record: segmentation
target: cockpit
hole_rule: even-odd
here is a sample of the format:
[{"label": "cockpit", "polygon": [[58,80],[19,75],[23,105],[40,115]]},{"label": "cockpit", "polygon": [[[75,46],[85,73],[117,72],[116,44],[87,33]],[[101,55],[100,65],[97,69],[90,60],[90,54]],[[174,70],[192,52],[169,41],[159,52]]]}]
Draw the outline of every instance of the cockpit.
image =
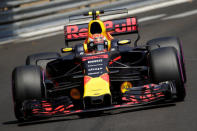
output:
[{"label": "cockpit", "polygon": [[97,22],[93,22],[91,25],[90,29],[90,33],[93,34],[101,34],[102,33],[102,29],[99,23]]}]

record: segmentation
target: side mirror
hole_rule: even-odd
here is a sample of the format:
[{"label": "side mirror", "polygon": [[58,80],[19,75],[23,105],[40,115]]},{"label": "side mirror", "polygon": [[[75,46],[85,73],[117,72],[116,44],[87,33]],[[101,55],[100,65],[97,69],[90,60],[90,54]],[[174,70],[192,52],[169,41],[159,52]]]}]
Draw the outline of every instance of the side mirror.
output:
[{"label": "side mirror", "polygon": [[62,53],[71,52],[75,49],[71,48],[62,48],[61,51]]},{"label": "side mirror", "polygon": [[118,45],[123,45],[132,43],[131,42],[131,40],[120,40],[119,42],[118,40]]}]

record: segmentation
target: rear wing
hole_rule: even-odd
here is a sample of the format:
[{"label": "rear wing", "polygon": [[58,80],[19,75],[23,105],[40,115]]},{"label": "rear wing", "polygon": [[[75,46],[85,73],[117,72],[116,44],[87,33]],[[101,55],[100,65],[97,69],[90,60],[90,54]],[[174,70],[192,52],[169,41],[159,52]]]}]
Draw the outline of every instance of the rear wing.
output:
[{"label": "rear wing", "polygon": [[[104,21],[104,24],[108,33],[109,31],[111,35],[119,35],[123,34],[138,33],[138,27],[137,18],[135,17],[128,17],[130,18],[117,19]],[[64,27],[65,41],[65,42],[68,47],[68,42],[70,41],[86,39],[88,36],[88,23],[85,24],[69,25],[68,25]]]}]

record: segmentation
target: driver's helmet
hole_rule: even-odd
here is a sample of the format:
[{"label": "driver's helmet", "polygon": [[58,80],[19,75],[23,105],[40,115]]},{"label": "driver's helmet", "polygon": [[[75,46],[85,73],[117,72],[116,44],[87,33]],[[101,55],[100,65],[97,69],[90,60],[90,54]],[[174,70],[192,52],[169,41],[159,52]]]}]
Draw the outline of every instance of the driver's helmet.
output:
[{"label": "driver's helmet", "polygon": [[91,38],[89,38],[88,49],[88,51],[105,51],[103,50],[107,49],[107,41],[105,37],[101,34],[93,34]]}]

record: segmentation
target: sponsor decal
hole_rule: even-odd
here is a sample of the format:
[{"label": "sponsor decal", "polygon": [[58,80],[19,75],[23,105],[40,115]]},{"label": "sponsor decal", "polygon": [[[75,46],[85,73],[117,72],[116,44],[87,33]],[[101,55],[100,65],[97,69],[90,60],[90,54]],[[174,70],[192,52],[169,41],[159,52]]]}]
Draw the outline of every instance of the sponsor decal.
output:
[{"label": "sponsor decal", "polygon": [[89,59],[88,64],[93,63],[99,63],[103,61],[102,59],[99,59],[95,60],[90,60]]},{"label": "sponsor decal", "polygon": [[103,70],[103,68],[101,67],[99,68],[90,68],[88,69],[89,73],[91,71],[96,71]]},{"label": "sponsor decal", "polygon": [[71,26],[66,26],[66,30],[65,28],[66,32],[65,30],[66,39],[70,39],[81,38],[86,38],[88,35],[87,31],[88,33],[88,24],[87,26],[85,25],[69,25]]},{"label": "sponsor decal", "polygon": [[121,87],[121,92],[124,93],[127,91],[128,91],[128,89],[133,87],[131,83],[131,82],[126,81],[122,83],[120,89]]},{"label": "sponsor decal", "polygon": [[109,65],[113,64],[114,61],[117,61],[121,59],[121,56],[119,56],[113,59],[113,60],[109,62]]},{"label": "sponsor decal", "polygon": [[108,53],[102,54],[104,53],[100,54],[94,55],[96,54],[89,56],[91,55],[86,55],[83,57],[82,58],[82,63],[84,64],[85,74],[86,75],[93,77],[96,77],[102,75],[102,74],[107,72],[106,67],[108,63],[108,57],[109,59]]},{"label": "sponsor decal", "polygon": [[88,76],[95,75],[102,74],[102,72],[92,72],[87,74],[90,75]]},{"label": "sponsor decal", "polygon": [[107,54],[103,54],[103,55],[90,56],[84,57],[82,59],[82,61],[85,61],[93,59],[97,59],[99,60],[95,60],[89,61],[87,62],[90,63],[103,62],[101,61],[103,60],[98,58],[106,58],[107,60],[108,56]]},{"label": "sponsor decal", "polygon": [[103,66],[102,62],[101,64],[88,65],[88,67],[94,67]]},{"label": "sponsor decal", "polygon": [[[104,26],[105,24],[106,29],[113,29],[111,30],[115,29],[116,30],[109,32],[112,34],[119,34],[129,32],[133,32],[137,31],[137,22],[136,18],[132,17],[130,18],[122,19],[118,19],[110,21],[104,21]],[[80,24],[78,25],[71,25],[65,26],[65,38],[68,40],[76,39],[87,38],[88,36],[88,24]]]}]

